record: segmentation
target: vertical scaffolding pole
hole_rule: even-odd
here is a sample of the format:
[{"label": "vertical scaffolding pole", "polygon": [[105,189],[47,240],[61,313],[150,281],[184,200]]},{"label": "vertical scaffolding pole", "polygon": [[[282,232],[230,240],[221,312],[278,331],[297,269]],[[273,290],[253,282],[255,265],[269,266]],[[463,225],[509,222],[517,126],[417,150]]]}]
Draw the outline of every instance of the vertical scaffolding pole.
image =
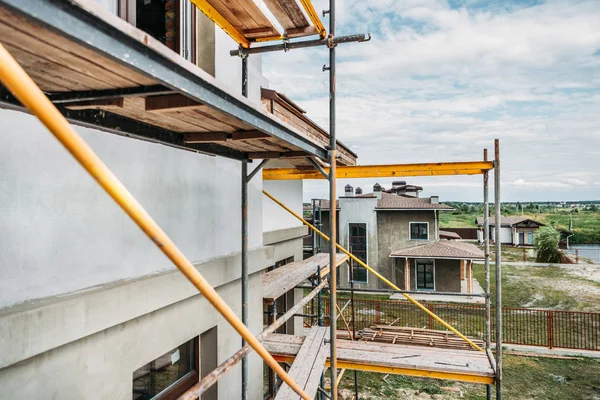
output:
[{"label": "vertical scaffolding pole", "polygon": [[[244,325],[248,326],[248,176],[247,161],[242,161],[241,176],[241,230],[242,234],[241,253],[241,300],[242,304],[241,311],[242,321]],[[248,357],[247,355],[242,358],[242,399],[248,400]],[[242,348],[247,344],[242,338]]]},{"label": "vertical scaffolding pole", "polygon": [[501,247],[500,230],[501,222],[500,179],[500,155],[499,140],[495,139],[494,183],[495,209],[495,271],[496,293],[496,383],[496,400],[502,400],[502,315],[501,262]]},{"label": "vertical scaffolding pole", "polygon": [[[356,333],[355,318],[356,318],[354,302],[354,260],[350,258],[349,262],[350,276],[351,302],[352,324],[352,340],[356,342]],[[354,400],[359,400],[358,387],[358,378],[357,371],[355,368],[354,373]]]},{"label": "vertical scaffolding pole", "polygon": [[[491,308],[490,285],[490,264],[489,231],[489,189],[488,185],[489,179],[489,174],[486,170],[483,175],[483,189],[484,211],[483,237],[485,262],[485,292],[486,296],[485,305],[485,345],[486,351],[490,351],[491,341]],[[486,399],[491,400],[492,396],[492,387],[489,383],[486,387]],[[488,153],[487,149],[484,149],[484,161],[488,161]]]},{"label": "vertical scaffolding pole", "polygon": [[[241,254],[241,264],[242,262],[241,274],[242,312],[241,310],[243,324],[248,326],[248,167],[247,161],[242,161],[241,184],[241,229],[242,233]],[[248,400],[248,357],[246,354],[242,360],[242,400]],[[242,55],[242,95],[248,98],[248,55]],[[245,340],[242,339],[242,347],[246,346]]]},{"label": "vertical scaffolding pole", "polygon": [[330,110],[329,123],[330,145],[329,154],[330,170],[329,174],[330,194],[330,227],[331,231],[330,250],[330,285],[331,289],[330,294],[330,374],[331,400],[337,400],[337,359],[336,336],[336,323],[337,319],[336,312],[337,297],[336,292],[337,281],[336,268],[337,219],[336,210],[336,126],[336,57],[335,46],[333,42],[336,32],[336,19],[335,0],[329,0],[329,70]]},{"label": "vertical scaffolding pole", "polygon": [[242,56],[241,54],[242,66],[242,94],[244,97],[248,97],[248,56],[247,54],[243,54]]}]

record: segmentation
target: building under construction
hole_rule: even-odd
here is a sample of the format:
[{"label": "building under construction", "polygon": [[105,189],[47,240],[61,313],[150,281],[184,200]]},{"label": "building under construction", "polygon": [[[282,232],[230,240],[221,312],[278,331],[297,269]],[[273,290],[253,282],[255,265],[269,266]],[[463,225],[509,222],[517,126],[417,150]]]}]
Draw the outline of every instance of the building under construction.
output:
[{"label": "building under construction", "polygon": [[[369,41],[369,35],[336,36],[334,0],[323,13],[328,30],[309,0],[0,0],[0,137],[0,233],[0,398],[189,399],[338,398],[337,387],[343,371],[361,370],[487,384],[487,398],[502,398],[501,320],[491,325],[489,239],[489,212],[485,212],[486,328],[484,341],[466,337],[338,243],[334,227],[328,236],[302,218],[303,179],[328,179],[331,203],[335,203],[337,179],[447,175],[482,175],[482,195],[488,211],[488,174],[493,171],[495,204],[499,205],[499,143],[491,161],[484,152],[480,160],[463,162],[357,166],[357,155],[336,139],[336,49]],[[429,315],[443,331],[417,332],[387,327],[359,333],[346,321],[347,331],[337,331],[335,321],[344,316],[336,306],[322,313],[323,293],[336,305],[337,266],[354,262]],[[269,88],[262,74],[260,53],[296,51],[313,46],[328,52],[330,127],[320,128],[286,95]],[[310,230],[328,244],[328,250],[303,260],[303,238]],[[304,307],[311,302],[319,302],[311,329],[303,327]],[[499,246],[496,255],[496,309],[501,307]],[[329,226],[336,227],[336,213],[331,212]],[[499,207],[495,207],[495,221],[500,221]]]}]

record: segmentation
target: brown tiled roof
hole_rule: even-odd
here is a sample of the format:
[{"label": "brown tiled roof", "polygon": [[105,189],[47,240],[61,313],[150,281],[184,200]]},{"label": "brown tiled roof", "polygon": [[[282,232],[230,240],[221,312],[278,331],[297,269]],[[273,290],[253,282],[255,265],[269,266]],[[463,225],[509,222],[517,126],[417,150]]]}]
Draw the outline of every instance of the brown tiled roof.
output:
[{"label": "brown tiled roof", "polygon": [[[501,217],[501,226],[511,226],[526,221],[531,221],[542,226],[546,226],[539,222],[526,217],[516,216],[508,216],[506,217]],[[483,224],[483,216],[477,217],[476,221],[477,225],[482,226]],[[489,225],[494,227],[495,223],[493,216],[489,218]]]},{"label": "brown tiled roof", "polygon": [[431,198],[417,198],[408,196],[396,195],[383,192],[381,198],[378,202],[377,209],[432,209],[451,210],[452,207],[439,203],[435,204],[431,204]]},{"label": "brown tiled roof", "polygon": [[425,258],[444,258],[467,259],[484,259],[484,253],[476,246],[470,243],[444,240],[395,250],[390,254],[390,257]]},{"label": "brown tiled roof", "polygon": [[[382,198],[378,200],[376,209],[381,210],[392,209],[421,210],[419,209],[432,210],[436,209],[441,210],[451,210],[454,208],[440,203],[436,204],[431,204],[431,198],[417,198],[408,196],[404,196],[382,192]],[[330,202],[327,200],[322,200],[322,210],[329,210]],[[353,197],[369,198],[376,197],[373,193],[359,195]],[[339,211],[339,200],[335,203],[337,208]]]},{"label": "brown tiled roof", "polygon": [[440,230],[439,231],[439,236],[441,237],[453,239],[461,239],[460,235],[456,234],[458,233],[448,231]]}]

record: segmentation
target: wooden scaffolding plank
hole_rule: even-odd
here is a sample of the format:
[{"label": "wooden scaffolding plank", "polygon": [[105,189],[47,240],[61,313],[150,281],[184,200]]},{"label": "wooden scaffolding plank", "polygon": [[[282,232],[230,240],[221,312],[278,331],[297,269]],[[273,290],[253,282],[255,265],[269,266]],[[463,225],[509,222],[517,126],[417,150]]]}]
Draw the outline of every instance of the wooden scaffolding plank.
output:
[{"label": "wooden scaffolding plank", "polygon": [[[316,394],[320,379],[329,351],[329,346],[324,343],[325,337],[329,330],[327,327],[312,327],[303,342],[288,373],[293,380],[310,396],[314,398]],[[287,384],[283,384],[276,395],[275,400],[296,400],[300,399],[299,395],[292,390]]]},{"label": "wooden scaffolding plank", "polygon": [[264,0],[265,4],[273,14],[282,27],[287,30],[290,29],[308,27],[309,23],[302,12],[295,0]]},{"label": "wooden scaffolding plank", "polygon": [[[317,273],[318,268],[320,265],[322,277],[329,271],[329,253],[320,253],[302,261],[290,263],[274,270],[268,272],[263,275],[263,299],[268,302],[272,302],[311,276]],[[336,260],[338,266],[349,258],[344,254],[336,254]]]},{"label": "wooden scaffolding plank", "polygon": [[[484,352],[455,349],[443,349],[439,348],[360,341],[338,340],[338,368],[343,368],[386,373],[446,379],[478,383],[493,383],[494,371],[487,356]],[[298,353],[304,341],[303,337],[272,334],[263,342],[268,351],[280,361],[290,362]]]}]

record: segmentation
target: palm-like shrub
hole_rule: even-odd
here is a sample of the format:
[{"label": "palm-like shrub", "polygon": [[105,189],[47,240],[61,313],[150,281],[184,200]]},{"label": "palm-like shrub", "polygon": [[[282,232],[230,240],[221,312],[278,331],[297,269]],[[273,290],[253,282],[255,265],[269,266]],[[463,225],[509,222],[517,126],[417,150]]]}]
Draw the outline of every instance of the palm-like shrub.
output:
[{"label": "palm-like shrub", "polygon": [[539,229],[534,238],[534,247],[536,251],[536,262],[545,263],[560,263],[563,258],[563,254],[558,245],[559,243],[560,235],[558,231],[550,227],[543,227]]}]

